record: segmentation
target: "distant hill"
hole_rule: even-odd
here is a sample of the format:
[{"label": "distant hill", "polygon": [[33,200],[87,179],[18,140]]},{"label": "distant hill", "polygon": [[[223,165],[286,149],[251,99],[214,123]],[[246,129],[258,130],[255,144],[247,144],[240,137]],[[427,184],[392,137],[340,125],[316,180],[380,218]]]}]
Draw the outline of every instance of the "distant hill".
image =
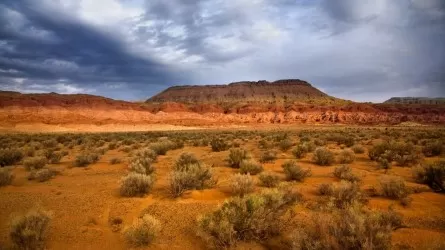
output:
[{"label": "distant hill", "polygon": [[280,103],[287,102],[318,102],[331,103],[341,101],[341,99],[332,97],[314,87],[307,82],[297,79],[287,79],[272,82],[264,81],[250,81],[236,82],[225,85],[213,85],[177,86],[171,87],[154,96],[147,100],[147,103],[151,103],[174,102],[188,104],[242,103],[269,103],[276,102]]},{"label": "distant hill", "polygon": [[435,104],[433,105],[440,104],[445,104],[445,98],[437,98],[419,97],[393,97],[383,103],[394,104]]}]

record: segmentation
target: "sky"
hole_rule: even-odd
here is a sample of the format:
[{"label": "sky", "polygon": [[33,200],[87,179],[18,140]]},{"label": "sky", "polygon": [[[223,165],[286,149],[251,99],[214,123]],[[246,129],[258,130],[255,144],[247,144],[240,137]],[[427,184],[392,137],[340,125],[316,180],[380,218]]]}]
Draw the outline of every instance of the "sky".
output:
[{"label": "sky", "polygon": [[30,93],[53,92],[69,94],[85,93],[125,100],[144,100],[170,86],[184,85],[224,84],[239,81],[273,80],[295,78],[305,80],[330,95],[350,100],[380,102],[395,96],[411,96],[438,97],[445,96],[445,0],[437,0],[145,0],[0,0],[0,89]]}]

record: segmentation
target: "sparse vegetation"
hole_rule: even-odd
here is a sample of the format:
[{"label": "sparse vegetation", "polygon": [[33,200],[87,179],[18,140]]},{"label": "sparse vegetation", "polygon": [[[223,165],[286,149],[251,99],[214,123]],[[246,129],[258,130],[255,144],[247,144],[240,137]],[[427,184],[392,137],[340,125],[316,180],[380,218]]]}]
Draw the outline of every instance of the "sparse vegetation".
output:
[{"label": "sparse vegetation", "polygon": [[84,153],[77,156],[74,162],[74,166],[77,167],[85,167],[89,165],[90,164],[96,163],[99,159],[99,155],[95,153]]},{"label": "sparse vegetation", "polygon": [[379,180],[380,194],[385,197],[387,197],[393,199],[402,199],[407,197],[409,193],[404,180],[400,177],[392,176],[383,176],[378,179]]},{"label": "sparse vegetation", "polygon": [[393,230],[401,226],[401,216],[392,210],[379,212],[375,212],[363,209],[359,206],[351,206],[346,209],[335,211],[332,215],[328,214],[319,215],[319,214],[312,216],[312,222],[301,224],[294,233],[292,244],[293,249],[391,249],[391,234]]},{"label": "sparse vegetation", "polygon": [[413,174],[417,182],[428,185],[432,189],[436,192],[445,192],[445,160],[441,160],[428,164],[424,164],[413,169]]},{"label": "sparse vegetation", "polygon": [[337,208],[342,209],[346,208],[350,206],[355,203],[363,203],[367,201],[366,197],[361,190],[358,184],[349,182],[342,181],[342,182],[334,184],[321,184],[318,189],[319,194],[325,196],[329,198],[328,202],[332,202],[332,205]]},{"label": "sparse vegetation", "polygon": [[15,247],[19,249],[44,249],[44,242],[47,230],[51,220],[51,213],[41,209],[30,210],[26,215],[19,216],[13,219],[10,226],[10,237]]},{"label": "sparse vegetation", "polygon": [[129,197],[138,196],[142,196],[150,192],[154,184],[154,179],[152,176],[143,174],[136,173],[132,172],[133,173],[130,173],[126,176],[122,178],[121,182],[120,193],[123,196]]},{"label": "sparse vegetation", "polygon": [[341,151],[337,159],[338,163],[345,164],[349,164],[355,161],[355,153],[350,149],[345,149]]},{"label": "sparse vegetation", "polygon": [[250,155],[249,154],[245,149],[237,148],[232,148],[231,150],[230,148],[229,155],[227,160],[228,162],[230,167],[235,168],[239,168],[242,161],[249,159],[250,159]]},{"label": "sparse vegetation", "polygon": [[259,175],[259,179],[260,181],[262,186],[271,188],[276,187],[277,187],[280,182],[280,176],[277,175],[269,172],[264,172],[266,173],[262,173]]},{"label": "sparse vegetation", "polygon": [[49,169],[40,169],[36,170],[32,170],[29,175],[28,178],[28,180],[36,180],[40,182],[44,182],[50,180],[55,174],[55,172]]},{"label": "sparse vegetation", "polygon": [[340,165],[342,166],[337,166],[334,170],[333,175],[334,173],[334,176],[342,180],[345,180],[351,182],[358,182],[360,181],[360,177],[356,176],[358,175],[353,174],[352,169],[350,166],[344,165]]},{"label": "sparse vegetation", "polygon": [[327,148],[319,147],[314,152],[313,157],[313,161],[318,165],[323,166],[327,166],[332,165],[335,159],[334,156],[334,154],[329,150]]},{"label": "sparse vegetation", "polygon": [[245,174],[250,173],[248,174],[254,175],[258,174],[263,171],[263,166],[259,163],[254,160],[250,159],[246,160],[243,160],[240,165],[240,173]]},{"label": "sparse vegetation", "polygon": [[12,148],[8,148],[4,149],[0,149],[0,167],[10,166],[16,164],[21,161],[23,157],[23,153],[18,149]]},{"label": "sparse vegetation", "polygon": [[361,154],[365,153],[365,148],[361,145],[355,145],[352,147],[352,151],[356,154]]},{"label": "sparse vegetation", "polygon": [[296,181],[302,181],[306,178],[312,175],[312,173],[310,169],[304,169],[300,167],[296,161],[288,161],[284,163],[281,165],[286,176],[287,180],[291,181],[295,180]]},{"label": "sparse vegetation", "polygon": [[129,227],[125,229],[124,234],[127,241],[130,245],[138,247],[141,246],[146,246],[151,244],[155,239],[159,233],[161,226],[160,221],[150,215],[144,215],[143,217],[139,218]]},{"label": "sparse vegetation", "polygon": [[226,201],[215,211],[205,215],[198,220],[199,228],[199,235],[211,245],[218,248],[224,248],[236,245],[237,241],[252,240],[261,240],[269,238],[280,233],[282,229],[286,224],[285,216],[289,215],[288,210],[299,198],[298,194],[292,192],[287,190],[285,191],[276,189],[260,194],[254,194],[243,197],[236,197]]},{"label": "sparse vegetation", "polygon": [[10,168],[2,167],[4,168],[0,168],[0,187],[3,186],[10,185],[14,178],[14,174],[12,172]]},{"label": "sparse vegetation", "polygon": [[229,146],[224,140],[217,138],[215,138],[211,140],[210,144],[213,152],[218,152],[227,150],[229,147]]},{"label": "sparse vegetation", "polygon": [[42,169],[47,163],[47,159],[44,157],[33,157],[29,158],[26,158],[23,162],[24,167],[28,170],[38,169]]},{"label": "sparse vegetation", "polygon": [[246,194],[253,192],[254,188],[254,183],[253,179],[250,175],[250,174],[245,175],[241,174],[235,174],[232,178],[230,184],[232,192],[233,193],[242,197]]},{"label": "sparse vegetation", "polygon": [[275,151],[269,150],[267,151],[265,151],[261,156],[260,161],[261,163],[265,163],[274,162],[277,158],[277,153]]}]

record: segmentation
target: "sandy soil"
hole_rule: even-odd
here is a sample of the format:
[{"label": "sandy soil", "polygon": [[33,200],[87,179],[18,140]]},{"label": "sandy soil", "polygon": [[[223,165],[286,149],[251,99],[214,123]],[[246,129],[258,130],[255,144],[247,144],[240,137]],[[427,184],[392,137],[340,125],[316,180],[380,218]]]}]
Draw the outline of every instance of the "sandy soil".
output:
[{"label": "sandy soil", "polygon": [[[141,198],[123,198],[118,195],[119,181],[127,172],[127,154],[113,150],[108,151],[97,163],[85,168],[72,168],[71,165],[77,149],[70,152],[69,156],[63,158],[62,163],[49,166],[62,172],[49,182],[40,183],[27,180],[27,173],[21,165],[14,168],[15,178],[12,185],[0,188],[0,246],[10,246],[8,235],[8,221],[12,216],[25,212],[37,204],[53,212],[53,218],[47,241],[47,249],[129,249],[120,232],[113,232],[109,222],[113,218],[122,218],[124,226],[129,225],[142,213],[147,212],[155,216],[161,221],[162,230],[151,249],[204,249],[205,245],[196,235],[196,218],[200,215],[212,210],[231,195],[228,186],[228,178],[238,171],[227,167],[224,160],[229,152],[212,152],[210,147],[185,147],[184,149],[169,151],[166,156],[160,156],[156,164],[157,170],[157,181],[151,194]],[[370,199],[369,206],[376,209],[385,209],[392,204],[398,212],[403,214],[406,227],[393,232],[393,244],[400,247],[408,246],[414,249],[424,249],[433,242],[445,239],[445,195],[427,191],[411,195],[413,201],[410,207],[404,208],[397,201],[376,197]],[[191,152],[208,165],[213,166],[219,181],[214,189],[187,192],[182,198],[171,199],[167,191],[168,181],[168,174],[174,161],[183,152]],[[307,200],[317,199],[316,188],[321,183],[339,181],[332,176],[334,167],[322,167],[314,165],[309,155],[300,161],[301,166],[311,168],[313,175],[302,183],[294,183]],[[380,170],[376,170],[375,166],[365,154],[360,154],[355,162],[351,165],[356,173],[363,177],[363,188],[377,184],[377,177],[384,173]],[[294,158],[289,153],[279,153],[279,159],[272,163],[264,164],[265,170],[276,172],[284,177],[281,165],[285,160]],[[410,168],[393,167],[390,172],[405,178],[409,186],[416,186],[411,177]],[[258,159],[261,152],[254,143],[249,142],[245,147]],[[261,246],[252,243],[239,244],[239,249],[261,249]],[[109,162],[112,157],[120,157],[124,162],[110,166]],[[337,146],[331,145],[332,149],[339,150]],[[256,187],[258,191],[262,187]]]}]

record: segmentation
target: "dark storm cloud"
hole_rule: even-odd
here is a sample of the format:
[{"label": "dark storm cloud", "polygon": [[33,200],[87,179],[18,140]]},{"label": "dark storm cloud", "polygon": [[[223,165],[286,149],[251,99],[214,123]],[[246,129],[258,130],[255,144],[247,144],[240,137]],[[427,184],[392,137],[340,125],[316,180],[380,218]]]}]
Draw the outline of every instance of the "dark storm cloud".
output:
[{"label": "dark storm cloud", "polygon": [[29,0],[14,1],[6,0],[0,3],[0,87],[28,91],[90,92],[125,99],[143,99],[171,85],[180,84],[211,84],[247,80],[294,78],[304,79],[332,95],[348,99],[367,101],[381,101],[392,96],[445,96],[445,45],[445,1],[441,0],[246,0],[231,1],[219,0],[94,0],[63,0],[59,1],[43,0],[39,3]]},{"label": "dark storm cloud", "polygon": [[[174,81],[174,77],[170,76],[167,67],[159,63],[133,56],[126,52],[122,44],[106,34],[73,19],[54,18],[38,9],[32,8],[36,6],[17,1],[7,1],[0,4],[0,61],[0,74],[3,85],[15,86],[10,78],[27,78],[26,82],[39,86],[54,85],[60,79],[67,84],[73,83],[81,90],[92,92],[104,86],[119,86],[127,83],[143,92],[153,88],[159,89],[158,85],[163,85]],[[19,20],[13,19],[10,15],[18,15],[21,19],[25,18],[22,27],[16,27]],[[22,33],[31,31],[42,34],[41,37],[29,35],[25,37]],[[19,82],[18,87],[27,87],[33,90],[32,85]],[[142,92],[137,98],[146,97]]]}]

